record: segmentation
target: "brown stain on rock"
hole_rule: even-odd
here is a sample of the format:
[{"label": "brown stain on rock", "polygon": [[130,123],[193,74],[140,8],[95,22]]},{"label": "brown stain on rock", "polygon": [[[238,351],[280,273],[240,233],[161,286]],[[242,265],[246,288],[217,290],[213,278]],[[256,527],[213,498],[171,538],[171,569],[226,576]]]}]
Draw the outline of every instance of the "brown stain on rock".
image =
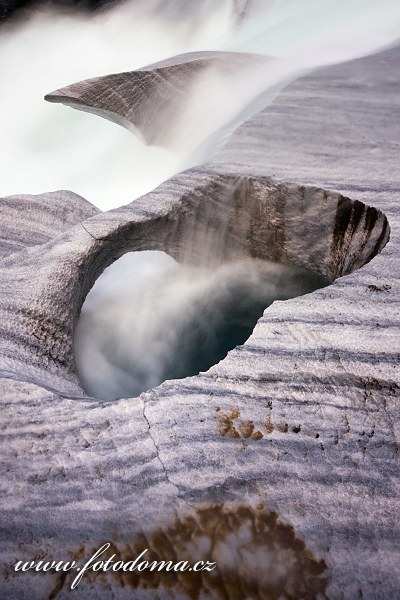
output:
[{"label": "brown stain on rock", "polygon": [[272,421],[270,417],[268,417],[265,424],[266,430],[268,434],[271,434],[274,430],[274,426]]},{"label": "brown stain on rock", "polygon": [[242,421],[239,425],[239,431],[242,437],[247,438],[251,437],[254,431],[254,425],[252,421]]},{"label": "brown stain on rock", "polygon": [[236,409],[232,409],[229,413],[223,413],[217,416],[218,430],[221,436],[227,436],[233,438],[251,439],[255,441],[259,441],[264,437],[260,430],[255,430],[255,427],[252,421],[248,420],[241,421],[234,425],[232,421],[237,420],[241,413]]},{"label": "brown stain on rock", "polygon": [[233,409],[229,414],[225,414],[225,413],[218,415],[217,420],[218,418],[218,430],[221,436],[226,436],[239,439],[240,435],[236,428],[233,424],[233,420],[237,419],[240,414],[237,409]]},{"label": "brown stain on rock", "polygon": [[[120,587],[128,587],[135,591],[142,589],[157,590],[158,598],[164,597],[197,600],[203,595],[216,600],[275,600],[326,599],[327,577],[325,560],[314,557],[302,540],[298,539],[292,526],[281,522],[277,513],[264,510],[264,505],[260,503],[254,508],[249,505],[202,504],[194,508],[192,513],[177,517],[174,521],[147,534],[142,533],[130,541],[125,534],[124,540],[115,540],[109,549],[100,559],[105,560],[115,554],[113,561],[131,561],[147,550],[142,560],[153,561],[187,561],[191,566],[200,561],[215,563],[216,567],[211,571],[170,571],[160,570],[89,572],[84,573],[85,580],[92,585],[104,585],[112,578]],[[69,579],[61,578],[50,596],[53,600],[65,585],[70,585]],[[90,557],[103,544],[99,543],[93,548],[85,548],[84,557]],[[82,547],[78,554],[82,559]]]}]

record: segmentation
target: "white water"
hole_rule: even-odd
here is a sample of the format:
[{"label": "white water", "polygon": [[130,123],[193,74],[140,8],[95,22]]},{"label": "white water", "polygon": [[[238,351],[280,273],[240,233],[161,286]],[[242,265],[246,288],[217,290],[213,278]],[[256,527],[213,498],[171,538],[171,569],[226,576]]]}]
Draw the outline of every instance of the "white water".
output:
[{"label": "white water", "polygon": [[38,193],[59,189],[71,189],[104,210],[122,205],[152,189],[179,169],[180,157],[164,148],[146,147],[128,131],[95,116],[48,103],[43,100],[44,94],[75,81],[109,73],[127,71],[181,53],[207,47],[229,23],[229,2],[222,2],[208,15],[201,13],[196,19],[171,22],[167,14],[149,15],[150,2],[126,4],[112,11],[93,17],[47,12],[36,14],[29,20],[14,27],[4,26],[0,32],[0,79],[1,83],[0,140],[0,196],[22,193]]},{"label": "white water", "polygon": [[[269,101],[280,87],[307,69],[368,54],[395,42],[400,36],[400,2],[396,0],[261,0],[246,3],[253,9],[247,18],[238,23],[233,0],[209,1],[144,0],[125,4],[92,18],[44,11],[23,23],[2,28],[0,35],[0,79],[2,83],[0,122],[0,196],[21,193],[37,193],[59,189],[72,189],[103,209],[117,207],[154,188],[162,181],[182,169],[207,160],[240,120]],[[169,148],[146,147],[129,132],[98,117],[44,102],[44,94],[71,83],[90,77],[133,69],[177,54],[197,50],[229,50],[260,53],[280,58],[279,64],[260,72],[248,71],[229,84],[216,80],[214,73],[198,82],[176,127]],[[272,90],[260,103],[247,107],[263,90]]]}]

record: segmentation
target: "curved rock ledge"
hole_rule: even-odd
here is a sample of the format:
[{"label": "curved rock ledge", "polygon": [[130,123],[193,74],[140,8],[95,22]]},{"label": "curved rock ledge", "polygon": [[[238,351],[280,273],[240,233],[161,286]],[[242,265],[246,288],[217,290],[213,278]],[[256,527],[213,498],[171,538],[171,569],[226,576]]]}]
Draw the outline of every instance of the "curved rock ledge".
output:
[{"label": "curved rock ledge", "polygon": [[[14,599],[71,598],[69,578],[13,572],[15,561],[39,556],[89,558],[91,550],[110,540],[119,556],[131,558],[142,545],[160,552],[161,558],[203,556],[220,564],[218,579],[126,579],[108,575],[87,577],[76,591],[77,598],[199,598],[237,598],[252,593],[254,598],[342,598],[393,599],[400,588],[398,511],[399,337],[399,222],[398,145],[400,137],[399,84],[394,75],[400,51],[394,50],[381,55],[323,70],[290,86],[268,110],[242,126],[213,166],[175,177],[150,195],[129,206],[88,220],[40,247],[23,249],[1,261],[4,288],[2,323],[8,333],[2,337],[3,367],[9,378],[2,378],[2,529],[3,597]],[[83,397],[68,359],[73,322],[84,296],[101,270],[131,244],[142,248],[152,231],[176,256],[204,191],[232,178],[232,172],[274,191],[263,199],[276,226],[274,250],[282,252],[282,229],[290,251],[340,279],[311,295],[273,304],[259,321],[249,341],[207,372],[181,381],[170,381],[134,399],[105,403]],[[374,228],[367,209],[342,197],[355,198],[386,213],[391,229],[391,240],[375,258],[356,271],[352,258],[362,255],[364,264],[387,235],[383,214],[378,212]],[[285,207],[284,229],[277,201],[279,188],[294,200]],[[250,252],[250,245],[240,244],[228,229],[226,237],[234,251]],[[292,233],[287,223],[301,225],[301,210],[307,214],[308,229]],[[222,197],[212,195],[208,203],[214,216]],[[253,571],[243,556],[260,557]],[[324,190],[329,188],[327,208],[321,212]],[[347,223],[335,239],[335,222]],[[196,260],[196,238],[188,258]],[[287,219],[295,205],[297,222]],[[315,253],[307,239],[319,240]],[[260,175],[271,173],[282,185]],[[52,315],[52,322],[43,322],[43,316]]]},{"label": "curved rock ledge", "polygon": [[[276,60],[261,55],[219,52],[190,52],[134,71],[97,77],[67,86],[46,95],[45,100],[55,103],[62,103],[68,106],[92,113],[124,126],[140,136],[147,144],[163,146],[174,149],[179,149],[179,142],[176,138],[175,128],[190,104],[191,94],[197,85],[197,93],[202,93],[202,103],[212,102],[209,77],[228,88],[232,96],[243,93],[244,77],[255,69],[268,69],[271,64],[276,64]],[[206,87],[200,92],[200,87],[203,83]],[[219,106],[218,98],[214,110]],[[262,85],[258,93],[263,93]]]}]

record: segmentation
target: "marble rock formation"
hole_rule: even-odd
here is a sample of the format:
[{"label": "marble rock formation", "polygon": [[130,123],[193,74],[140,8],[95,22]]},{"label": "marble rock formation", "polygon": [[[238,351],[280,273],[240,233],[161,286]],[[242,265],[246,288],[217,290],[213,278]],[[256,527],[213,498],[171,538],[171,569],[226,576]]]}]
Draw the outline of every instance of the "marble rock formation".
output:
[{"label": "marble rock formation", "polygon": [[[398,457],[399,391],[399,262],[398,157],[400,122],[393,117],[399,109],[399,84],[394,75],[399,50],[322,70],[289,86],[273,105],[242,126],[213,164],[178,175],[130,205],[102,214],[74,196],[75,207],[65,229],[58,220],[50,240],[40,230],[42,199],[31,197],[37,216],[13,248],[5,243],[1,268],[2,486],[2,597],[12,599],[117,598],[265,599],[270,598],[394,598],[400,585],[397,517],[399,485]],[[86,294],[104,268],[128,250],[165,249],[178,260],[199,262],[206,239],[216,261],[248,256],[295,262],[324,275],[332,282],[328,287],[303,297],[275,303],[265,311],[249,340],[204,374],[182,380],[170,381],[133,399],[105,402],[85,396],[76,374],[72,344],[73,328]],[[75,592],[71,592],[71,574],[14,572],[13,563],[45,557],[83,561],[105,542],[112,542],[109,553],[131,561],[145,548],[152,560],[214,560],[219,568],[211,573],[86,573]],[[104,96],[104,109],[119,114],[113,93]]]},{"label": "marble rock formation", "polygon": [[10,196],[0,199],[0,216],[1,222],[0,245],[0,254],[1,258],[25,248],[44,244],[76,224],[100,212],[97,208],[77,194],[65,191],[60,191],[33,196],[27,195]]},{"label": "marble rock formation", "polygon": [[[259,81],[262,74],[265,76],[271,66],[276,64],[277,60],[254,54],[203,51],[180,55],[131,72],[119,73],[95,78],[76,83],[47,94],[44,98],[49,102],[60,103],[95,114],[121,125],[139,135],[147,144],[163,146],[178,150],[182,140],[176,134],[178,129],[182,128],[182,115],[192,108],[191,100],[200,94],[202,111],[206,105],[209,111],[215,111],[221,104],[221,98],[209,93],[210,79],[217,80],[230,91],[231,95],[243,94],[244,77],[249,77],[248,73],[257,70]],[[196,101],[192,113],[198,109]],[[260,80],[259,94],[263,92]]]}]

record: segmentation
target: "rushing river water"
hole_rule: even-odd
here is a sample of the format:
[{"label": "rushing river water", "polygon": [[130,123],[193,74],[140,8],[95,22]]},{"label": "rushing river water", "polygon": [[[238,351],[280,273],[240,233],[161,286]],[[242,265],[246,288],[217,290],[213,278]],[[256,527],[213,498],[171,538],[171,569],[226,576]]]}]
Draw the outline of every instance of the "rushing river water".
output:
[{"label": "rushing river water", "polygon": [[[182,169],[208,160],[220,138],[226,140],[225,124],[230,130],[246,116],[245,104],[255,99],[263,88],[266,93],[263,102],[267,104],[280,87],[300,74],[315,67],[364,55],[393,43],[400,37],[400,3],[396,0],[246,0],[178,0],[138,0],[123,3],[110,10],[91,16],[38,10],[28,19],[3,25],[0,35],[0,77],[2,84],[0,123],[0,196],[22,193],[37,193],[58,189],[71,189],[103,209],[113,208],[131,201]],[[50,91],[85,78],[131,70],[182,53],[201,50],[221,50],[259,53],[279,59],[279,66],[262,73],[254,72],[247,74],[245,98],[227,89],[213,76],[199,82],[187,104],[194,109],[187,111],[174,135],[192,139],[192,145],[178,144],[178,149],[145,146],[129,132],[95,116],[44,102],[43,96]],[[205,129],[211,143],[202,146],[202,151],[196,154],[193,142],[197,135],[200,142]],[[207,104],[208,98],[218,95],[219,100],[200,116],[195,108]],[[258,104],[249,108],[248,114],[262,106]]]}]

